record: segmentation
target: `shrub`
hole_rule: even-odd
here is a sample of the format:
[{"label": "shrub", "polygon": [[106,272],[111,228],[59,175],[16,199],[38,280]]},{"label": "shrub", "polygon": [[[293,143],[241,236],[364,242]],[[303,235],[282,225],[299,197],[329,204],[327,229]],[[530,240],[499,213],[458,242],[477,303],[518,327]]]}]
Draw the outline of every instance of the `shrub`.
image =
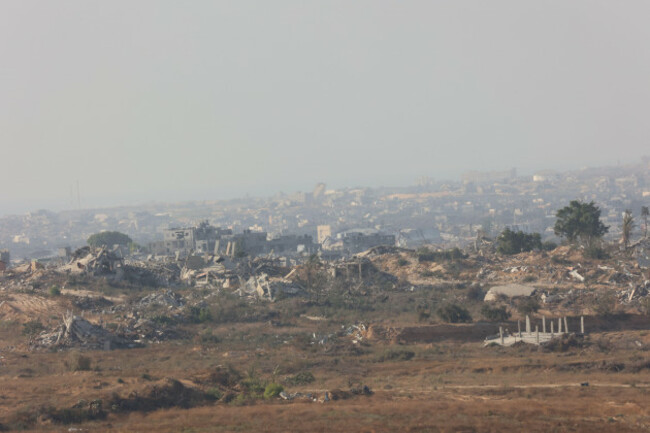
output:
[{"label": "shrub", "polygon": [[409,263],[409,261],[403,258],[399,258],[397,262],[398,266],[402,267],[408,265]]},{"label": "shrub", "polygon": [[468,323],[472,321],[472,318],[468,310],[456,304],[448,304],[438,309],[437,314],[443,321],[451,323]]},{"label": "shrub", "polygon": [[177,322],[175,318],[168,316],[160,314],[159,314],[152,316],[150,320],[155,323],[161,325],[173,325]]},{"label": "shrub", "polygon": [[419,262],[431,262],[450,261],[458,259],[462,259],[468,257],[459,248],[455,248],[447,250],[437,251],[433,251],[425,247],[421,247],[423,248],[418,249],[416,254]]},{"label": "shrub", "polygon": [[469,287],[469,288],[466,295],[467,299],[476,301],[477,300],[482,300],[484,297],[484,293],[482,289],[479,285],[475,284],[474,284]]},{"label": "shrub", "polygon": [[410,360],[415,356],[415,352],[408,350],[401,350],[387,350],[377,358],[377,362],[382,362],[391,360],[400,361],[406,361]]},{"label": "shrub", "polygon": [[311,372],[306,371],[304,372],[299,372],[294,376],[287,379],[286,378],[286,382],[291,385],[303,385],[311,383],[315,381],[315,378]]},{"label": "shrub", "polygon": [[484,318],[489,321],[496,322],[502,322],[506,321],[510,318],[511,314],[510,313],[505,306],[493,307],[487,304],[484,304],[481,309],[481,313]]},{"label": "shrub", "polygon": [[206,308],[190,307],[187,314],[187,318],[190,322],[195,323],[204,323],[210,321],[212,321],[213,317],[211,311]]},{"label": "shrub", "polygon": [[40,321],[36,319],[23,324],[22,334],[31,338],[35,336],[41,332],[45,329],[43,325]]},{"label": "shrub", "polygon": [[432,278],[434,277],[439,278],[443,278],[444,275],[443,274],[440,270],[432,271],[427,270],[420,273],[420,276],[424,278]]},{"label": "shrub", "polygon": [[596,298],[594,303],[593,308],[596,313],[601,316],[610,316],[615,314],[616,306],[616,298],[613,292],[605,292]]},{"label": "shrub", "polygon": [[49,294],[54,297],[59,296],[61,295],[61,291],[58,287],[54,286],[51,286],[49,290]]},{"label": "shrub", "polygon": [[550,241],[546,241],[542,243],[541,249],[544,251],[551,251],[557,248],[557,244],[554,242]]},{"label": "shrub", "polygon": [[551,262],[555,264],[562,265],[567,265],[571,263],[570,261],[559,256],[556,255],[551,257]]},{"label": "shrub", "polygon": [[640,309],[643,314],[650,316],[650,297],[644,297],[640,302]]},{"label": "shrub", "polygon": [[279,384],[275,383],[271,383],[266,386],[266,387],[264,391],[264,398],[269,399],[276,397],[282,392],[283,392],[284,388]]},{"label": "shrub", "polygon": [[541,235],[538,233],[529,234],[522,231],[513,231],[507,228],[497,237],[497,251],[502,254],[510,255],[534,250],[538,250],[542,248]]},{"label": "shrub", "polygon": [[592,245],[585,248],[582,255],[586,258],[602,260],[608,259],[610,257],[606,250],[599,246]]},{"label": "shrub", "polygon": [[67,363],[68,367],[71,371],[91,371],[91,359],[88,357],[80,353],[72,353],[69,358],[69,362]]},{"label": "shrub", "polygon": [[530,297],[532,298],[527,298],[520,301],[517,306],[517,310],[522,314],[530,314],[534,313],[538,311],[540,307],[539,303],[537,299]]},{"label": "shrub", "polygon": [[213,334],[211,330],[210,331],[209,329],[197,335],[198,342],[203,345],[216,344],[220,342],[220,338],[216,335]]},{"label": "shrub", "polygon": [[223,393],[219,388],[215,387],[213,387],[206,391],[206,397],[211,400],[219,400],[223,397]]}]

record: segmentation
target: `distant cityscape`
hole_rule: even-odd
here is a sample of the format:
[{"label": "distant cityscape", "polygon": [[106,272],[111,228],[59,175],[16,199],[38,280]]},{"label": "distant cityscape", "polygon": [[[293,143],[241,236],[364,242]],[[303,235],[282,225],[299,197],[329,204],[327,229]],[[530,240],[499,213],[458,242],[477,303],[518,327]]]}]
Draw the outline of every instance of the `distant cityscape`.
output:
[{"label": "distant cityscape", "polygon": [[187,255],[191,253],[303,256],[317,253],[331,257],[351,255],[376,245],[394,245],[410,249],[429,244],[443,248],[468,246],[480,235],[495,236],[507,227],[528,232],[539,232],[544,240],[558,240],[553,232],[556,211],[572,200],[594,201],[602,212],[602,221],[611,228],[606,238],[614,239],[620,236],[620,227],[625,209],[638,216],[642,207],[650,204],[650,160],[644,158],[640,163],[632,165],[592,168],[569,172],[541,171],[531,176],[519,176],[515,169],[501,172],[467,172],[457,181],[443,182],[421,177],[413,187],[328,189],[325,184],[319,184],[310,192],[277,195],[267,198],[249,198],[232,200],[153,204],[136,206],[54,212],[42,210],[0,218],[0,249],[9,251],[13,261],[49,258],[85,245],[88,236],[103,231],[117,231],[127,234],[150,255]]}]

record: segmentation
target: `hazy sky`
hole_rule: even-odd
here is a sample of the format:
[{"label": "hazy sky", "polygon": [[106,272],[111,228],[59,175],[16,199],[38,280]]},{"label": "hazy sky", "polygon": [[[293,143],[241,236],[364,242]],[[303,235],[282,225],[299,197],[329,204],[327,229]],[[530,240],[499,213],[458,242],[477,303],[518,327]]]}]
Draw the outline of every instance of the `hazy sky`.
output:
[{"label": "hazy sky", "polygon": [[111,205],[152,200],[213,199],[310,189],[320,180],[333,187],[413,184],[416,177],[455,178],[466,169],[505,169],[572,168],[632,161],[649,152],[650,115],[650,1],[495,1],[350,1],[242,1],[51,1],[3,0],[0,4],[0,214],[44,207],[70,208],[72,186],[79,179],[83,206]]}]

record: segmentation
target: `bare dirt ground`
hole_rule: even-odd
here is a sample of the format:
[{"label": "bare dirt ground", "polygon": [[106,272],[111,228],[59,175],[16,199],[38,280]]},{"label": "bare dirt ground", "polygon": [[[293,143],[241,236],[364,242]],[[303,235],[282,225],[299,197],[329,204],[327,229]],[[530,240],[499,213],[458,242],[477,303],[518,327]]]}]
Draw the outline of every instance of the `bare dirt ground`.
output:
[{"label": "bare dirt ground", "polygon": [[64,311],[59,303],[44,297],[25,294],[15,293],[10,295],[5,296],[4,299],[0,299],[0,320],[7,322],[17,322],[24,323],[35,319],[46,320],[51,316],[59,316]]}]

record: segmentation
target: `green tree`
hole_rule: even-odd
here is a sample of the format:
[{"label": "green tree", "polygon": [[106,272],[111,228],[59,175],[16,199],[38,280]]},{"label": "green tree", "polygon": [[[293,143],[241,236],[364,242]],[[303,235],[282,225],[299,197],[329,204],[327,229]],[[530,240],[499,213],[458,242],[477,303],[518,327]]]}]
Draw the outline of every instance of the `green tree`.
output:
[{"label": "green tree", "polygon": [[129,245],[133,242],[131,238],[127,235],[116,231],[105,231],[103,232],[97,233],[90,236],[87,241],[88,245],[92,247],[108,246],[119,245]]},{"label": "green tree", "polygon": [[499,253],[508,255],[535,250],[536,249],[542,249],[541,235],[538,233],[529,234],[522,231],[515,232],[508,228],[506,228],[497,238],[497,250]]},{"label": "green tree", "polygon": [[650,217],[650,211],[648,207],[646,206],[642,206],[641,211],[641,215],[644,220],[644,238],[647,238],[648,220],[649,215]]},{"label": "green tree", "polygon": [[600,220],[600,216],[601,212],[594,202],[584,203],[575,199],[567,206],[557,211],[556,215],[557,219],[554,227],[554,231],[556,235],[567,238],[571,243],[579,241],[583,243],[587,246],[591,246],[595,240],[602,238],[603,235],[608,232],[609,227],[604,225]]},{"label": "green tree", "polygon": [[627,250],[629,246],[632,231],[635,225],[631,210],[626,209],[624,213],[622,227],[622,240],[625,250]]}]

